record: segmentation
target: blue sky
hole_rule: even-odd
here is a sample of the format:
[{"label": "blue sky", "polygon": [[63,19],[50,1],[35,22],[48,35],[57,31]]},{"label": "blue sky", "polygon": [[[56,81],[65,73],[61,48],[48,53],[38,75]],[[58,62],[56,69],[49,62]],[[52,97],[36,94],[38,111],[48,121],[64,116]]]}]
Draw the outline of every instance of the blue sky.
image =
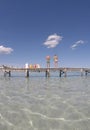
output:
[{"label": "blue sky", "polygon": [[90,57],[89,59],[90,50],[90,0],[0,0],[0,65],[4,64],[9,65],[19,66],[23,67],[25,63],[34,64],[40,64],[42,68],[43,67],[46,67],[46,59],[45,59],[47,55],[50,55],[51,59],[50,63],[52,68],[54,66],[53,63],[53,57],[55,54],[58,55],[59,63],[58,67],[90,67]]}]

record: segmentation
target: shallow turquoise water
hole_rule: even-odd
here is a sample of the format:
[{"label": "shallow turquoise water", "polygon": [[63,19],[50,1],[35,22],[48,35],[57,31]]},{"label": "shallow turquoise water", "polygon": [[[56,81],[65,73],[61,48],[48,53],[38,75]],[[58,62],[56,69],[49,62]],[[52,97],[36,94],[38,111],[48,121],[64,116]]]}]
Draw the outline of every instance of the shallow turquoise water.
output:
[{"label": "shallow turquoise water", "polygon": [[49,78],[45,78],[44,76],[36,76],[34,75],[28,78],[26,78],[23,76],[18,76],[14,75],[11,77],[3,77],[1,74],[0,79],[0,130],[90,130],[90,76],[84,77],[86,76],[80,77],[82,76],[71,76],[59,78],[58,76],[53,76]]}]

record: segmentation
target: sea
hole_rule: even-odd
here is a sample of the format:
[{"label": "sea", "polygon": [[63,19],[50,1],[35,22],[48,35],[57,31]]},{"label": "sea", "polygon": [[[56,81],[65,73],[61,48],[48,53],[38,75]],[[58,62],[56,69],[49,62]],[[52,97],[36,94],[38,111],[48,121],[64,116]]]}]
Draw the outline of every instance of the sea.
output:
[{"label": "sea", "polygon": [[77,73],[75,74],[70,74],[69,73],[67,77],[62,76],[60,78],[58,73],[51,73],[50,77],[45,77],[45,73],[34,73],[36,72],[30,73],[30,74],[29,78],[26,78],[24,74],[17,72],[13,72],[9,78],[8,76],[4,77],[3,75],[4,74],[0,72],[0,130],[90,130],[90,75],[84,76],[79,76],[81,75]]}]

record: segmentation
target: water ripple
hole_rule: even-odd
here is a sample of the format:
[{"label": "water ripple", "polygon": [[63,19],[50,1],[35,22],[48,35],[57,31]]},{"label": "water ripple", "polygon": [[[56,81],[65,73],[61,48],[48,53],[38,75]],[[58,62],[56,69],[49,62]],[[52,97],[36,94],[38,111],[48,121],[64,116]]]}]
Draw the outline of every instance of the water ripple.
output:
[{"label": "water ripple", "polygon": [[75,122],[79,121],[90,120],[90,118],[85,118],[76,120],[72,120],[66,119],[62,117],[63,118],[55,118],[49,117],[40,113],[36,112],[32,112],[32,111],[25,108],[21,110],[23,110],[23,111],[28,113],[29,114],[42,117],[44,120],[44,118],[50,120],[62,121]]}]

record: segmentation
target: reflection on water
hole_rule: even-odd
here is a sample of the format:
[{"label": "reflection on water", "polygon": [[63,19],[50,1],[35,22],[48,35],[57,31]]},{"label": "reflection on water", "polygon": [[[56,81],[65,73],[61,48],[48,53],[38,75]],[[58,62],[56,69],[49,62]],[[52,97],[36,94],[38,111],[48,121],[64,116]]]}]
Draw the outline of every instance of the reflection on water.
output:
[{"label": "reflection on water", "polygon": [[35,77],[33,76],[28,78],[17,76],[19,77],[2,77],[1,75],[0,80],[0,130],[90,130],[90,77],[82,77],[78,76],[74,77],[65,77],[67,78],[61,77],[63,78],[55,77],[46,78],[44,77]]}]

